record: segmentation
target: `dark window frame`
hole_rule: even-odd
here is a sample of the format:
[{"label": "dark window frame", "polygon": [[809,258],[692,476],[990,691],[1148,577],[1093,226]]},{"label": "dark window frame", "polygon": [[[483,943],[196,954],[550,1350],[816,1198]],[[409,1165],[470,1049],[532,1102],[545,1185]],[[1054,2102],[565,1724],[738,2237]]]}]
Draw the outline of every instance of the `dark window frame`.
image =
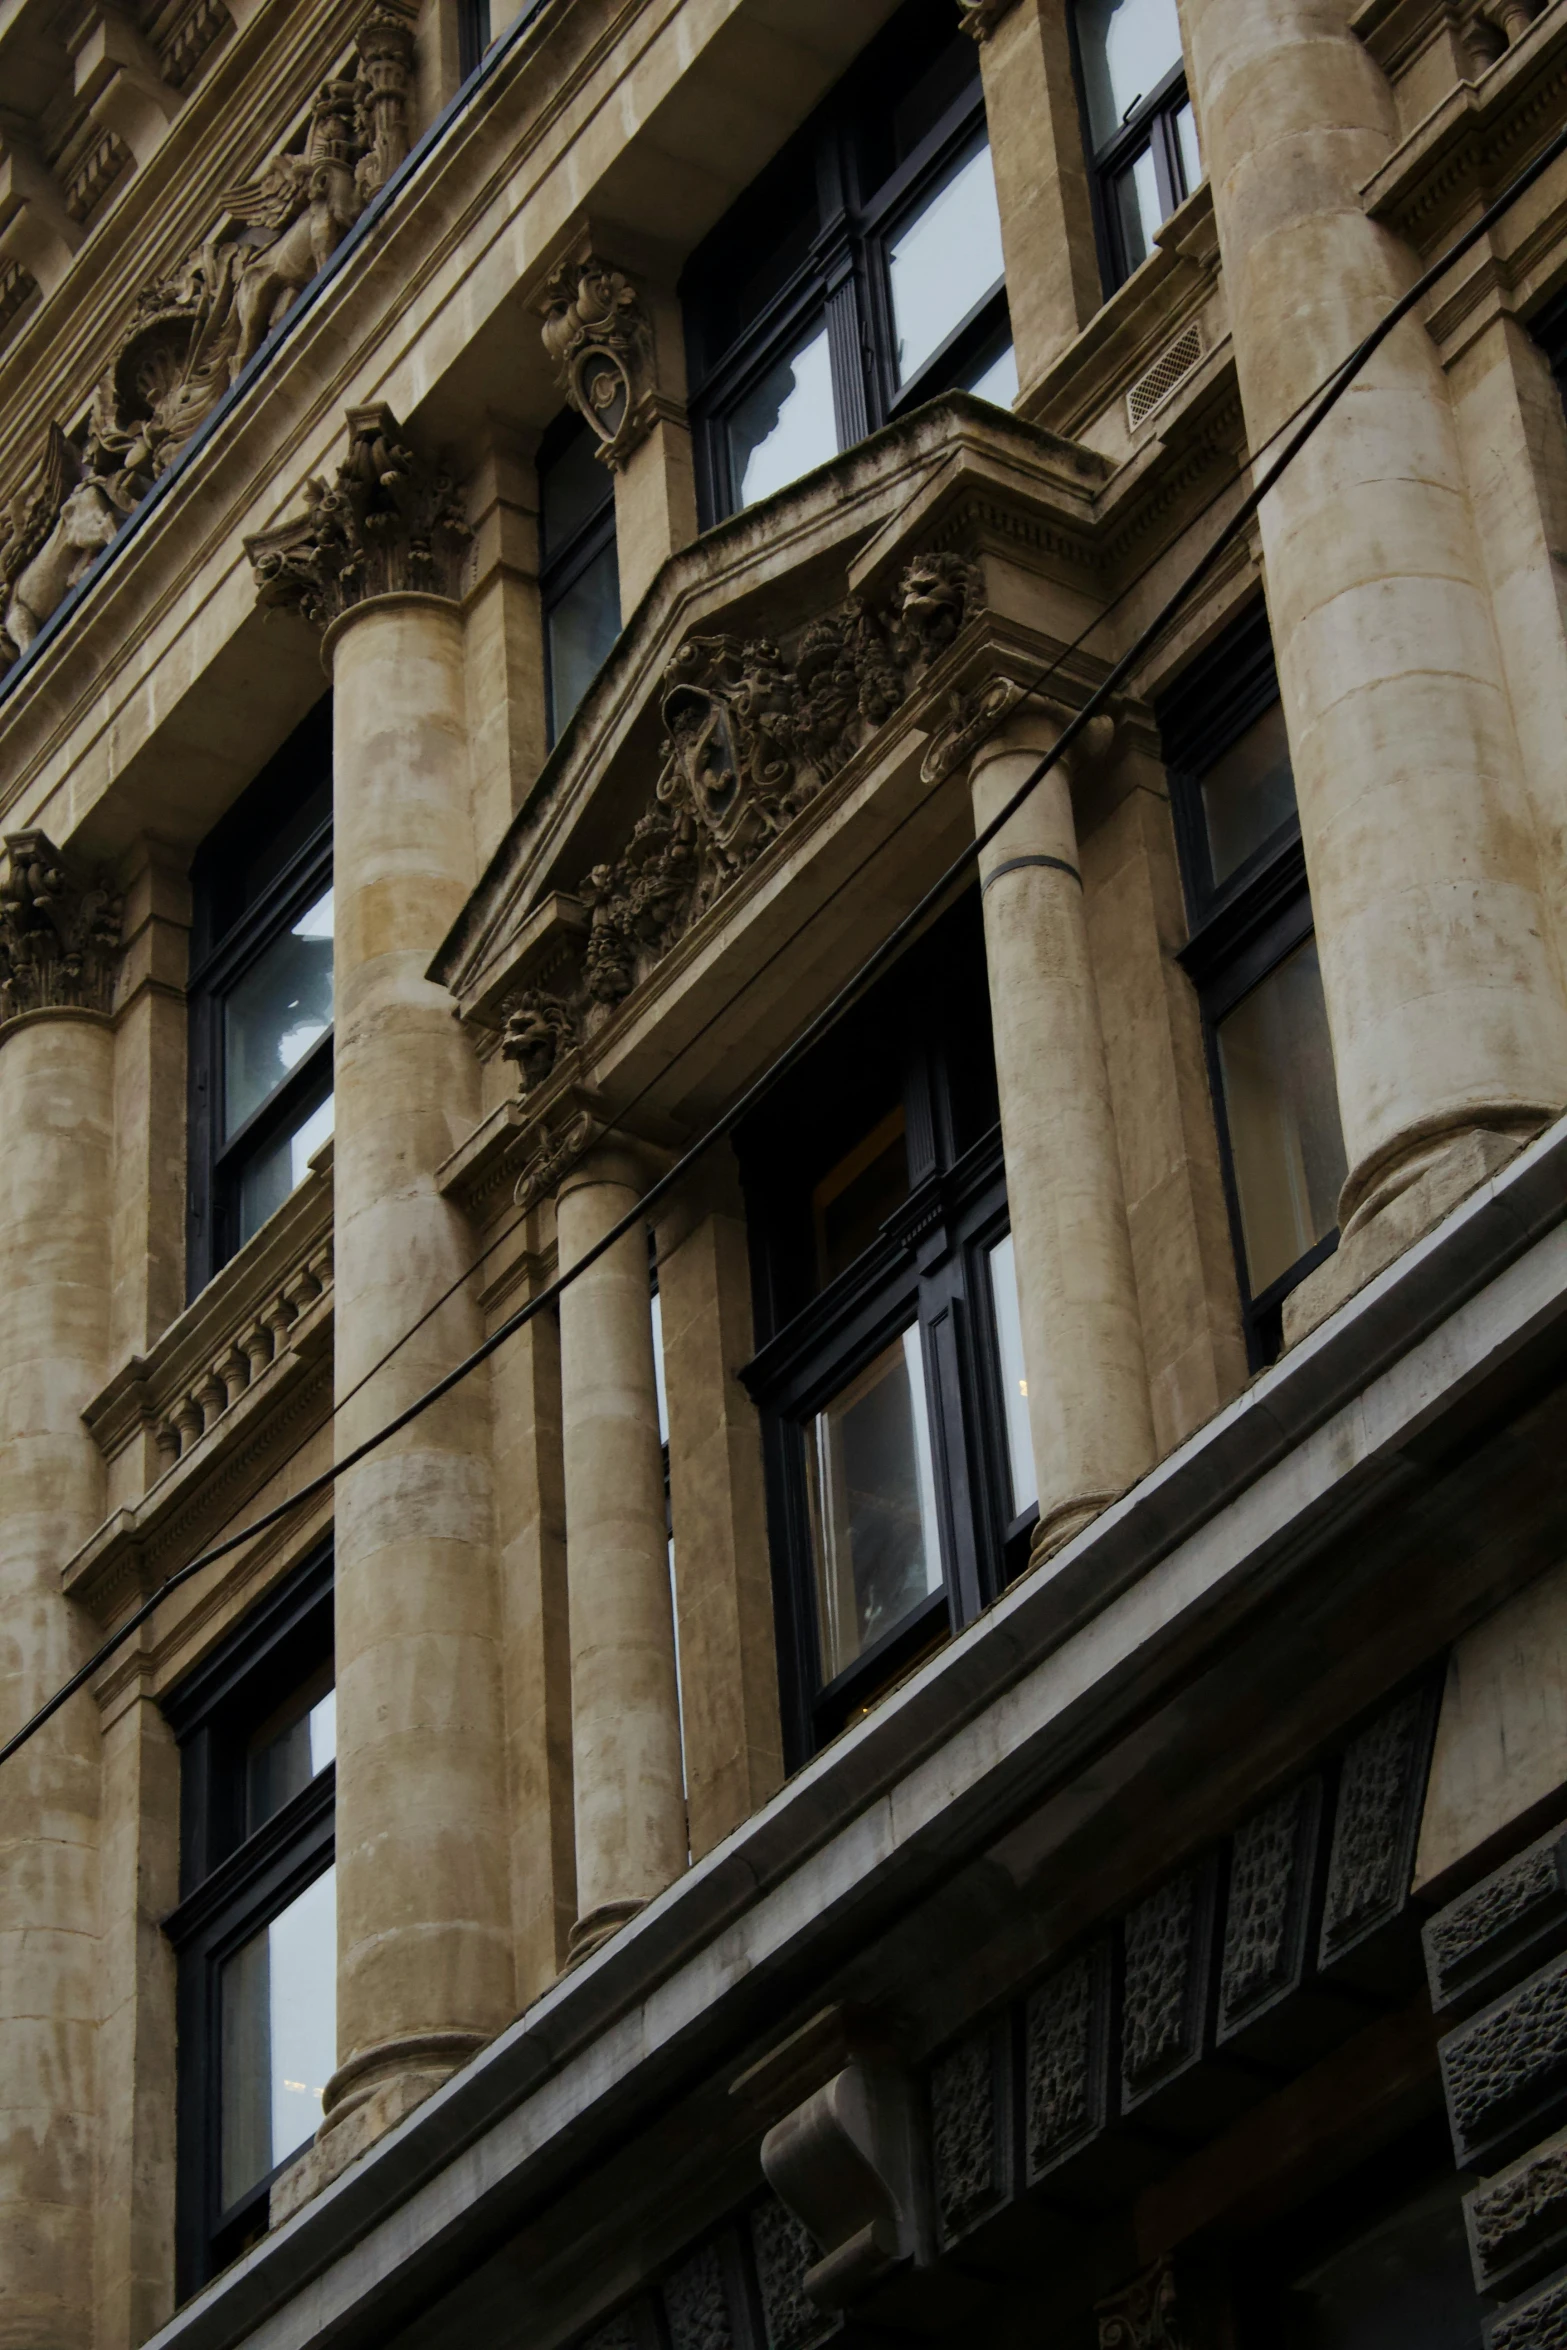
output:
[{"label": "dark window frame", "polygon": [[[1010,1510],[1011,1471],[989,1255],[1010,1230],[999,1123],[993,1119],[964,1145],[955,1091],[963,1035],[940,1017],[925,1019],[937,991],[929,965],[914,986],[915,1016],[903,1043],[896,1096],[904,1111],[910,1189],[873,1243],[803,1305],[787,1260],[799,1252],[805,1162],[791,1162],[774,1137],[790,1123],[788,1105],[737,1138],[751,1234],[758,1351],[741,1376],[760,1409],[786,1760],[795,1769],[928,1652],[970,1621],[1025,1567],[1038,1507]],[[914,1322],[920,1330],[943,1571],[942,1587],[830,1681],[823,1680],[805,1470],[809,1419]],[[848,1066],[864,1048],[849,1024],[824,1050]],[[820,1053],[797,1074],[796,1084],[814,1087]],[[892,975],[892,991],[909,983],[902,968]]]},{"label": "dark window frame", "polygon": [[[699,504],[704,528],[739,509],[725,427],[729,414],[770,369],[806,340],[818,319],[827,329],[839,454],[891,420],[937,396],[1011,341],[1005,277],[984,293],[908,380],[899,384],[887,253],[895,232],[921,199],[989,137],[978,71],[901,161],[868,187],[861,185],[870,133],[886,124],[888,75],[899,68],[911,10],[906,6],[870,43],[861,57],[694,253],[681,279]],[[758,220],[768,220],[790,182],[815,185],[817,218],[805,252],[751,317],[731,327],[718,347],[709,347],[723,287],[746,263]],[[913,14],[964,39],[943,1],[914,0]],[[947,46],[944,38],[929,51],[934,63]]]},{"label": "dark window frame", "polygon": [[457,0],[457,24],[459,71],[460,79],[465,82],[476,71],[491,43],[491,0]]},{"label": "dark window frame", "polygon": [[1128,257],[1113,191],[1115,183],[1145,149],[1151,149],[1163,219],[1168,219],[1193,191],[1188,184],[1174,120],[1190,99],[1184,56],[1126,115],[1113,134],[1096,149],[1089,115],[1077,7],[1069,9],[1070,40],[1084,152],[1088,161],[1092,210],[1103,285],[1107,299],[1141,266]]},{"label": "dark window frame", "polygon": [[1281,699],[1266,607],[1259,599],[1196,660],[1159,702],[1158,715],[1188,915],[1189,938],[1177,957],[1196,987],[1249,1364],[1257,1370],[1276,1360],[1282,1344],[1282,1314],[1285,1298],[1338,1248],[1338,1229],[1326,1234],[1261,1292],[1251,1293],[1218,1043],[1218,1027],[1235,1005],[1315,931],[1298,816],[1283,823],[1221,883],[1215,883],[1202,792],[1202,778],[1242,734]]},{"label": "dark window frame", "polygon": [[556,417],[541,438],[536,466],[540,491],[539,536],[540,553],[539,588],[545,683],[546,741],[552,746],[559,739],[575,712],[557,717],[551,618],[593,563],[617,543],[614,476],[605,466],[602,500],[559,546],[545,553],[544,522],[544,480],[551,466],[574,440],[596,440],[589,425],[570,407]]},{"label": "dark window frame", "polygon": [[[332,1091],[333,1031],[330,1026],[231,1139],[220,1135],[224,1074],[223,1013],[226,996],[269,945],[321,895],[332,879],[330,697],[310,715],[204,842],[192,866],[193,924],[187,993],[189,1021],[187,1176],[187,1298],[193,1300],[238,1249],[239,1190],[244,1170],[257,1153]],[[327,813],[268,870],[268,842],[279,828],[306,812],[325,781]],[[263,868],[249,901],[235,907],[234,874],[246,864]]]},{"label": "dark window frame", "polygon": [[297,2150],[227,2210],[219,2209],[221,2118],[220,1976],[224,1961],[334,1863],[335,1765],[329,1765],[251,1835],[245,1833],[244,1792],[247,1743],[253,1731],[333,1654],[333,1559],[330,1538],[251,1611],[214,1653],[169,1695],[162,1708],[180,1749],[181,1899],[162,1927],[175,1953],[177,2036],[176,2279],[179,2298],[186,2299],[264,2232],[271,2184]]}]

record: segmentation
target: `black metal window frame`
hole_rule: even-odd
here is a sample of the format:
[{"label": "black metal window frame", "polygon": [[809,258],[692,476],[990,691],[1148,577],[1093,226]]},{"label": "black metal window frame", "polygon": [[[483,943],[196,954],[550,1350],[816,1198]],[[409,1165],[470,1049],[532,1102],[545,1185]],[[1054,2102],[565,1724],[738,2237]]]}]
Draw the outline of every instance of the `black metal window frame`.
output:
[{"label": "black metal window frame", "polygon": [[1175,125],[1180,112],[1190,101],[1184,59],[1169,70],[1159,83],[1130,108],[1112,136],[1095,149],[1089,117],[1077,9],[1070,10],[1071,39],[1084,149],[1089,158],[1092,207],[1105,295],[1115,292],[1139,265],[1128,257],[1113,191],[1116,183],[1146,149],[1151,149],[1162,218],[1167,220],[1191,192]]},{"label": "black metal window frame", "polygon": [[[792,1083],[737,1139],[750,1230],[759,1348],[742,1375],[762,1422],[786,1761],[795,1769],[928,1652],[976,1616],[1025,1566],[1038,1507],[1013,1514],[1000,1350],[988,1255],[1010,1232],[999,1123],[993,1119],[964,1147],[957,1087],[973,1085],[974,1037],[939,1009],[941,959],[926,943],[872,993],[863,1012],[875,1026],[890,996],[912,998],[902,1035],[896,1104],[903,1112],[911,1188],[872,1244],[803,1306],[786,1267],[797,1248],[814,1165],[785,1139],[792,1133],[815,1141],[821,1129],[802,1107],[820,1094],[829,1060],[837,1073],[852,1070],[866,1056],[866,1017],[851,1020],[804,1064]],[[804,1453],[811,1419],[903,1332],[916,1323],[920,1333],[943,1572],[942,1587],[831,1681],[823,1678]],[[949,939],[954,918],[979,922],[976,893],[944,919]],[[988,1006],[982,1060],[989,1055]]]},{"label": "black metal window frame", "polygon": [[1338,1246],[1338,1230],[1326,1234],[1256,1296],[1251,1293],[1218,1045],[1218,1027],[1235,1006],[1315,930],[1298,817],[1283,824],[1222,881],[1215,884],[1201,787],[1204,776],[1244,732],[1279,701],[1279,685],[1266,608],[1259,600],[1198,659],[1159,703],[1158,713],[1189,919],[1189,939],[1178,957],[1197,989],[1249,1360],[1255,1370],[1275,1360],[1281,1348],[1283,1300]]},{"label": "black metal window frame", "polygon": [[265,2231],[270,2188],[283,2163],[226,2210],[220,2208],[221,2089],[220,1986],[223,1963],[333,1864],[335,1767],[331,1764],[252,1835],[245,1834],[245,1765],[249,1736],[333,1655],[332,1549],[328,1540],[251,1612],[217,1650],[165,1700],[163,1710],[179,1745],[181,1773],[181,1899],[163,1925],[177,1961],[177,2066],[176,2263],[178,2294],[186,2299]]},{"label": "black metal window frame", "polygon": [[[282,1132],[332,1091],[332,1031],[330,1027],[230,1139],[222,1136],[224,1077],[223,1015],[226,998],[264,951],[331,885],[332,870],[330,697],[307,719],[205,841],[192,867],[193,923],[188,984],[189,1032],[187,1246],[187,1295],[193,1299],[235,1252],[239,1244],[239,1189],[245,1168]],[[320,796],[325,812],[315,821],[309,803]],[[235,878],[244,871],[252,884],[243,894]]]},{"label": "black metal window frame", "polygon": [[[885,128],[894,79],[911,88],[953,40],[972,52],[947,0],[906,0],[906,4],[693,255],[681,280],[699,502],[704,527],[737,510],[724,422],[757,381],[805,340],[818,319],[826,320],[839,451],[976,371],[993,348],[998,355],[1012,339],[1004,278],[986,290],[909,380],[899,384],[887,252],[892,237],[923,196],[989,138],[976,54],[973,77],[904,159],[872,185],[867,167],[868,133]],[[746,276],[759,222],[773,235],[807,188],[813,189],[817,224],[800,258],[748,319],[714,333],[735,275]]]},{"label": "black metal window frame", "polygon": [[589,425],[570,407],[557,416],[541,438],[536,468],[540,487],[540,556],[539,587],[544,650],[547,738],[553,745],[572,713],[557,721],[551,618],[592,564],[617,542],[613,474],[604,466],[602,500],[559,546],[544,553],[544,485],[551,466],[573,442],[593,438]]}]

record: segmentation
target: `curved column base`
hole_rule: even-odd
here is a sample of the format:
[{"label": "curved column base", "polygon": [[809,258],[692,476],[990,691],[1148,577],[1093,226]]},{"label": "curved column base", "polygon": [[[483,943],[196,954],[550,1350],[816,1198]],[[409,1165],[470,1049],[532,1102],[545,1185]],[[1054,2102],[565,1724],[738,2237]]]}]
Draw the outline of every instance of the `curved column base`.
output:
[{"label": "curved column base", "polygon": [[603,1902],[579,1918],[572,1927],[568,1939],[566,1966],[568,1971],[581,1963],[608,1940],[645,1907],[647,1903],[641,1898]]},{"label": "curved column base", "polygon": [[1056,1506],[1037,1522],[1030,1543],[1028,1566],[1033,1568],[1057,1553],[1119,1497],[1118,1491],[1072,1499]]},{"label": "curved column base", "polygon": [[347,2061],[327,2082],[324,2100],[327,2109],[314,2139],[274,2184],[269,2199],[269,2225],[275,2228],[340,2175],[358,2157],[440,2087],[490,2039],[484,2032],[452,2029],[409,2035],[371,2047]]}]

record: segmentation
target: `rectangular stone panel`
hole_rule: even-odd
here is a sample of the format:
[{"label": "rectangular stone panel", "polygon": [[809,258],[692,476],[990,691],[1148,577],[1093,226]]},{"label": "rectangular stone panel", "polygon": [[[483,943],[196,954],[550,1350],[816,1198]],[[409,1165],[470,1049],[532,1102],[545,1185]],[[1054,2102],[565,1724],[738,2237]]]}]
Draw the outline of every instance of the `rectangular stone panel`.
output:
[{"label": "rectangular stone panel", "polygon": [[768,2350],[811,2350],[843,2329],[843,2315],[822,2310],[805,2294],[804,2273],[822,2256],[810,2233],[776,2196],[770,2195],[751,2209],[748,2233],[755,2285]]},{"label": "rectangular stone panel", "polygon": [[1404,1996],[1420,1981],[1421,1951],[1409,1897],[1435,1723],[1438,1688],[1433,1682],[1409,1691],[1383,1710],[1346,1746],[1340,1767],[1317,1965],[1325,1978],[1382,1997]]},{"label": "rectangular stone panel", "polygon": [[1485,2329],[1487,2350],[1567,2350],[1567,2278],[1558,2278],[1526,2302],[1515,2305],[1492,2320]]},{"label": "rectangular stone panel", "polygon": [[664,2276],[661,2293],[669,2350],[759,2350],[760,2334],[748,2276],[737,2239],[727,2229],[697,2247]]},{"label": "rectangular stone panel", "polygon": [[1565,2130],[1501,2174],[1486,2180],[1465,2198],[1465,2213],[1477,2289],[1488,2296],[1512,2297],[1567,2259],[1567,2134]]},{"label": "rectangular stone panel", "polygon": [[1558,1958],[1444,2038],[1439,2049],[1457,2166],[1490,2173],[1567,2122],[1567,1958]]},{"label": "rectangular stone panel", "polygon": [[1221,2054],[1244,2058],[1286,2076],[1303,2070],[1366,2020],[1365,2001],[1316,1980],[1314,1945],[1326,1863],[1325,1792],[1322,1775],[1314,1773],[1284,1789],[1239,1826],[1230,1842],[1220,1955],[1216,2048]]},{"label": "rectangular stone panel", "polygon": [[950,2249],[1007,2206],[1016,2191],[1010,2034],[1005,2022],[986,2026],[966,2037],[932,2064],[928,2084],[932,2168],[938,2237],[943,2250]]},{"label": "rectangular stone panel", "polygon": [[1423,1937],[1432,2003],[1437,2014],[1468,2014],[1567,1947],[1567,1840],[1559,1826],[1439,1911],[1426,1924]]}]

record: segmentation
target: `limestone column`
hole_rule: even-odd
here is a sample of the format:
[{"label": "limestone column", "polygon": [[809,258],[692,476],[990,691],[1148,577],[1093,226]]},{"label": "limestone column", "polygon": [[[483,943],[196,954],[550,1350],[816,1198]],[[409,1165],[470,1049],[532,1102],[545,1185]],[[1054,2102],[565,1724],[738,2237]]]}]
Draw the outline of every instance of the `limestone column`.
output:
[{"label": "limestone column", "polygon": [[[334,686],[335,1106],[335,1442],[341,1458],[471,1351],[484,1334],[477,1297],[462,1277],[477,1252],[465,1216],[438,1191],[437,1170],[480,1115],[478,1070],[445,993],[424,971],[473,884],[473,858],[464,718],[464,626],[452,589],[464,535],[451,486],[410,453],[386,410],[350,411],[350,447],[333,502],[314,506],[305,523],[249,542],[265,596],[331,619],[323,648]],[[498,1593],[487,1377],[477,1374],[340,1481],[336,1498],[338,2069],[328,2087],[320,2160],[329,2171],[416,2102],[512,2016],[514,1999]],[[358,1393],[358,1382],[454,1283],[455,1291]]]},{"label": "limestone column", "polygon": [[[1567,1101],[1567,1014],[1547,956],[1536,847],[1446,380],[1428,330],[1416,315],[1392,335],[1263,506],[1261,519],[1271,605],[1350,1166],[1339,1208],[1347,1243],[1416,1180],[1426,1210],[1400,1209],[1413,1230],[1486,1169],[1487,1152],[1530,1131]],[[1397,132],[1387,82],[1349,27],[1347,8],[1310,0],[1190,0],[1185,16],[1249,439],[1258,444],[1355,345],[1416,274],[1413,254],[1364,212],[1358,191],[1388,156]],[[1355,1251],[1334,1278],[1352,1286]]]},{"label": "limestone column", "polygon": [[[646,1235],[636,1227],[565,1289],[560,1302],[561,1359],[578,1911],[571,1954],[585,1955],[666,1885],[687,1865],[687,1838]],[[567,1271],[634,1205],[643,1187],[642,1171],[630,1151],[601,1145],[572,1169],[556,1196],[560,1271]]]},{"label": "limestone column", "polygon": [[[979,860],[1006,1175],[1040,1512],[1032,1555],[1049,1555],[1140,1476],[1154,1461],[1152,1415],[1118,1148],[1093,978],[1069,785],[1064,766],[1047,774]],[[976,826],[985,825],[1025,779],[1060,730],[1046,716],[1023,712],[1006,723],[977,751],[969,768]]]},{"label": "limestone column", "polygon": [[[73,872],[41,833],[9,837],[0,905],[0,1737],[11,1735],[90,1654],[95,1630],[60,1592],[60,1569],[102,1521],[104,1465],[80,1415],[109,1372],[113,1127],[113,1040],[109,1020],[120,907]],[[0,1772],[0,2221],[0,2329],[8,2342],[87,2350],[93,2335],[98,1888],[101,1739],[95,1698],[83,1691]]]}]

